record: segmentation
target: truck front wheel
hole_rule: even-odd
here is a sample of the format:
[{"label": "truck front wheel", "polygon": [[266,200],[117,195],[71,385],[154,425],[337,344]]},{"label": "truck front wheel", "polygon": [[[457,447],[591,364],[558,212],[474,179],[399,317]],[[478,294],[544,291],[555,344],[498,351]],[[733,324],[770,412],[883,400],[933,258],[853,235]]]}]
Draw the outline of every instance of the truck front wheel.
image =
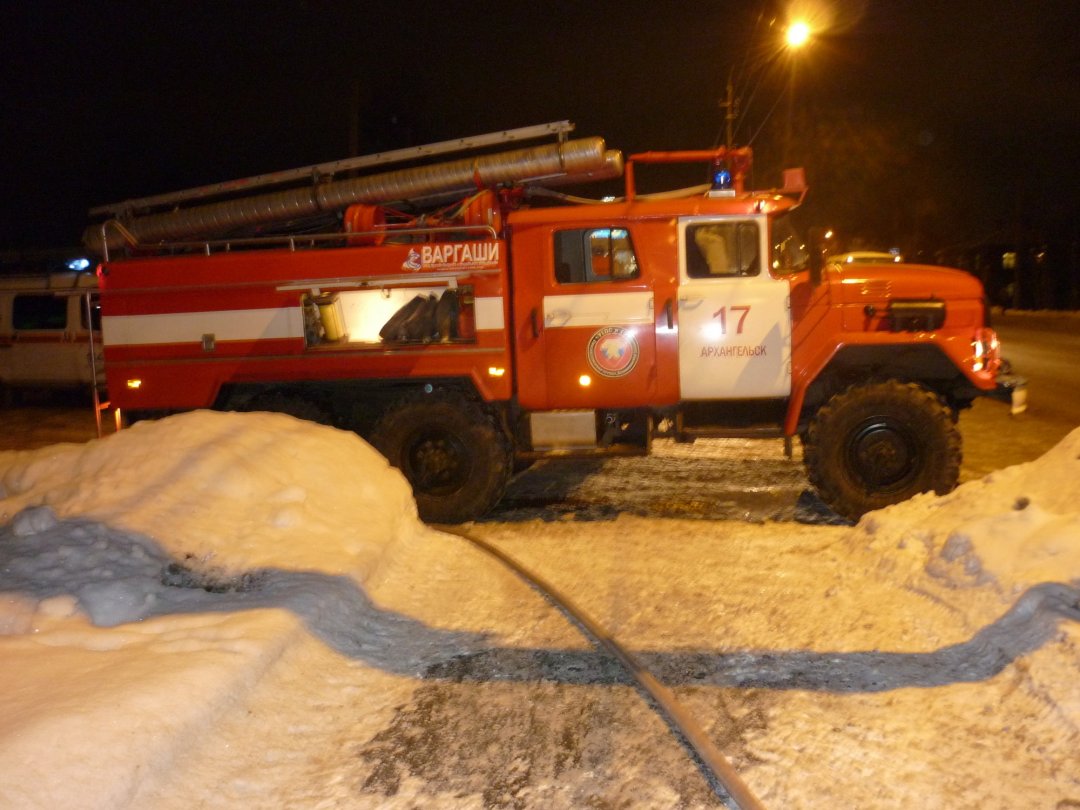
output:
[{"label": "truck front wheel", "polygon": [[937,395],[914,383],[887,382],[853,386],[829,400],[813,418],[804,437],[804,459],[810,481],[824,502],[842,516],[855,520],[869,511],[897,503],[923,492],[947,493],[957,485],[961,460],[961,439],[950,409]]},{"label": "truck front wheel", "polygon": [[412,486],[420,517],[430,523],[457,523],[477,518],[492,508],[502,495],[509,480],[512,460],[507,440],[491,418],[478,406],[461,398],[441,399],[423,397],[403,400],[387,410],[372,430],[372,444],[396,467],[401,470]]}]

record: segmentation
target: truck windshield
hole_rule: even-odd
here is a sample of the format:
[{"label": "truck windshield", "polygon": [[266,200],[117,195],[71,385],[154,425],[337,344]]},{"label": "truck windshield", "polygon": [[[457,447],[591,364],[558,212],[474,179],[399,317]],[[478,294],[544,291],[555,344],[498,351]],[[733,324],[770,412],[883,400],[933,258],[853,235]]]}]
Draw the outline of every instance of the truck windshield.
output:
[{"label": "truck windshield", "polygon": [[797,272],[806,268],[808,264],[809,254],[806,243],[795,227],[790,214],[784,214],[779,216],[772,221],[771,235],[771,265],[774,275],[784,275]]}]

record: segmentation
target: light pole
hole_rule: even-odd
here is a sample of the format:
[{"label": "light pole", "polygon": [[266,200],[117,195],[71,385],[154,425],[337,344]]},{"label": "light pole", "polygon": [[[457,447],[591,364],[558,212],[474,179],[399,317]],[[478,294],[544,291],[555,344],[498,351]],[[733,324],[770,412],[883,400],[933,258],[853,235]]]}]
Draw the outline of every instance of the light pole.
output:
[{"label": "light pole", "polygon": [[807,46],[812,39],[813,31],[809,24],[802,20],[793,20],[788,26],[785,32],[784,40],[791,59],[789,70],[788,103],[787,117],[782,150],[782,165],[787,165],[790,153],[790,148],[792,140],[793,115],[796,78],[796,67],[797,63],[794,56],[795,52]]},{"label": "light pole", "polygon": [[734,85],[733,78],[734,68],[731,69],[727,79],[725,100],[720,102],[720,106],[725,110],[725,145],[728,150],[734,149],[734,125],[738,114],[737,110],[738,106],[734,93]]},{"label": "light pole", "polygon": [[[751,106],[758,87],[749,93],[751,99],[744,99],[747,89],[748,77],[756,75],[760,83],[765,73],[787,52],[790,59],[792,53],[806,46],[813,39],[814,29],[805,20],[795,19],[783,31],[782,37],[772,41],[776,44],[767,48],[763,59],[760,55],[752,59],[748,48],[746,62],[740,69],[740,81],[735,81],[736,65],[732,66],[728,73],[724,98],[718,104],[724,111],[724,145],[729,149],[734,148],[735,127],[739,119]],[[791,127],[794,90],[794,61],[790,65],[788,88],[788,117],[783,145],[785,156],[791,137]],[[783,98],[782,90],[776,102],[765,117],[766,122]]]}]

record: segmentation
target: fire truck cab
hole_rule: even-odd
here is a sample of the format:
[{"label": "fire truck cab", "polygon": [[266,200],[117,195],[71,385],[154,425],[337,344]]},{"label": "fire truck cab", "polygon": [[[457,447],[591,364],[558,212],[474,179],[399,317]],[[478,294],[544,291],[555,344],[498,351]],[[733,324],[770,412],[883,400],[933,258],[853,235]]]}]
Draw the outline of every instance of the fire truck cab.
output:
[{"label": "fire truck cab", "polygon": [[[981,285],[960,271],[920,266],[825,265],[820,250],[800,238],[790,220],[807,189],[796,174],[780,190],[744,190],[749,150],[647,153],[625,160],[597,138],[567,141],[565,123],[509,136],[559,135],[557,144],[357,177],[235,200],[231,184],[184,194],[200,203],[184,209],[172,195],[106,208],[113,217],[87,230],[84,241],[103,255],[100,274],[106,366],[112,403],[136,417],[193,408],[280,411],[359,432],[411,481],[422,518],[439,523],[475,519],[497,503],[517,461],[648,452],[653,437],[747,436],[803,439],[809,477],[827,504],[849,518],[927,490],[946,492],[956,484],[961,457],[956,414],[980,395],[1022,404],[1023,382],[1003,373],[997,338],[988,327]],[[646,164],[690,161],[717,169],[717,182],[654,197],[638,193],[634,170]],[[625,171],[625,193],[619,200],[588,202],[551,190],[559,184],[619,176]],[[309,210],[312,218],[344,205],[331,224],[266,235],[266,226],[282,211]]]}]

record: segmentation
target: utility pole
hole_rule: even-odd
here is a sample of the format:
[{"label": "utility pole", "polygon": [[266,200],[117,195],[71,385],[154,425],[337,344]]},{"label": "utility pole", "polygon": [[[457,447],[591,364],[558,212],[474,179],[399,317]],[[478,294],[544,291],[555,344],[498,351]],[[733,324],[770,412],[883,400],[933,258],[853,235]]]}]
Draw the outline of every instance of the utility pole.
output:
[{"label": "utility pole", "polygon": [[735,134],[735,119],[739,119],[739,99],[735,97],[735,92],[734,85],[731,80],[731,73],[728,73],[728,79],[727,94],[722,102],[720,102],[720,109],[724,109],[724,132],[725,138],[724,145],[729,149],[734,148]]},{"label": "utility pole", "polygon": [[734,124],[738,115],[738,101],[734,96],[733,79],[732,74],[730,71],[726,86],[726,98],[718,104],[725,112],[725,134],[726,138],[725,143],[726,148],[730,150],[734,147]]},{"label": "utility pole", "polygon": [[782,150],[782,165],[787,166],[790,158],[792,139],[793,141],[793,128],[794,106],[796,87],[796,64],[793,60],[789,69],[788,98],[787,111]]}]

